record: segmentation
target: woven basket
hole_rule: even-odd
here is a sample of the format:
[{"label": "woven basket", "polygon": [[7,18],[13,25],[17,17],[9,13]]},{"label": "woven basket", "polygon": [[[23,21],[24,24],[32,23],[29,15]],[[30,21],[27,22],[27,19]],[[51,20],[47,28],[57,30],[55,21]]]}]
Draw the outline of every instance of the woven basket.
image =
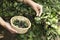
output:
[{"label": "woven basket", "polygon": [[[28,18],[21,16],[15,16],[11,18],[10,22],[12,26],[12,28],[16,30],[18,34],[22,34],[26,33],[31,26],[31,23]],[[26,28],[20,28],[14,25],[13,22],[17,19],[21,21],[25,21],[27,23],[28,27]]]}]

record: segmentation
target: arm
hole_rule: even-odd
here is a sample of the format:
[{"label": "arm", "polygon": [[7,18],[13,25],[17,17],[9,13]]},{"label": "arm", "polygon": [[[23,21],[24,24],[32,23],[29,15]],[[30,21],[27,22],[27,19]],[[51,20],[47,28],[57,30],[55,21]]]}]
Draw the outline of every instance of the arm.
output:
[{"label": "arm", "polygon": [[37,3],[36,3],[32,0],[24,0],[20,1],[22,0],[18,0],[16,1],[22,2],[31,6],[34,11],[36,12],[36,16],[41,16],[42,12],[42,5],[40,5]]},{"label": "arm", "polygon": [[5,27],[5,23],[6,23],[0,16],[0,25],[3,25],[1,26]]},{"label": "arm", "polygon": [[17,31],[12,28],[10,24],[6,22],[0,17],[0,25],[2,25],[2,27],[6,28],[8,30],[12,33],[17,33]]}]

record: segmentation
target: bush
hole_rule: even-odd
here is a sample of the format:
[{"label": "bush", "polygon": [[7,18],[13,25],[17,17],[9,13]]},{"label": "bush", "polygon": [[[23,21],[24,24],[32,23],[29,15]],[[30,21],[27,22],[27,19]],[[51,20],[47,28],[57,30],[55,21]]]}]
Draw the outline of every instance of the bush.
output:
[{"label": "bush", "polygon": [[21,35],[22,34],[17,35],[17,39],[20,40],[53,40],[51,39],[55,40],[56,37],[60,35],[59,31],[60,32],[59,30],[60,30],[59,28],[60,28],[59,22],[60,24],[60,0],[33,0],[36,2],[43,5],[43,12],[41,17],[37,17],[35,16],[35,12],[32,8],[27,5],[24,4],[20,2],[20,3],[15,0],[14,1],[10,0],[3,0],[3,3],[2,1],[2,0],[1,0],[0,5],[1,5],[0,10],[0,16],[4,18],[5,20],[9,22],[10,18],[17,15],[21,15],[26,17],[29,18],[32,24],[32,26],[29,31],[25,34]]}]

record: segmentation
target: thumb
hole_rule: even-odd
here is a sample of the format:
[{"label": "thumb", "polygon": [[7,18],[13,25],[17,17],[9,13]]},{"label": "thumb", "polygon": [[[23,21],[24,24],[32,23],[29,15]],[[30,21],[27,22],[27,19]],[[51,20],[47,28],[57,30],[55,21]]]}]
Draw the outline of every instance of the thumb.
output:
[{"label": "thumb", "polygon": [[43,11],[42,10],[43,6],[41,5],[39,5],[39,10],[40,8],[39,13],[39,15],[40,17]]},{"label": "thumb", "polygon": [[36,12],[36,16],[39,16],[39,12],[37,8],[34,8],[35,12]]},{"label": "thumb", "polygon": [[17,33],[17,31],[12,28],[11,28],[8,30],[12,33]]}]

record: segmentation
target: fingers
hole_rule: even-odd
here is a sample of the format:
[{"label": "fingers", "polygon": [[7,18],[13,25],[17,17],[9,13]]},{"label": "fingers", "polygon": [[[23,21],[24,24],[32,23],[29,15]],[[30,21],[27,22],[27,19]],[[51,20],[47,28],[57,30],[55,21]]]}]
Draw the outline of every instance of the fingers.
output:
[{"label": "fingers", "polygon": [[17,33],[17,31],[12,28],[11,28],[8,30],[12,33]]},{"label": "fingers", "polygon": [[33,4],[31,4],[33,9],[35,10],[36,14],[36,16],[41,16],[42,12],[42,5],[36,4],[38,3],[33,2]]},{"label": "fingers", "polygon": [[39,10],[40,8],[39,13],[39,15],[40,17],[43,11],[42,8],[44,7],[41,5],[39,5]]},{"label": "fingers", "polygon": [[41,16],[42,12],[42,5],[37,4],[38,6],[37,5],[38,12],[39,10],[38,16]]},{"label": "fingers", "polygon": [[5,37],[4,36],[3,34],[0,34],[0,39]]},{"label": "fingers", "polygon": [[36,16],[39,16],[39,12],[37,8],[35,8],[36,14]]},{"label": "fingers", "polygon": [[10,24],[6,22],[6,29],[7,29],[12,33],[17,33],[17,31],[12,28]]},{"label": "fingers", "polygon": [[42,5],[37,4],[35,8],[34,6],[33,8],[36,12],[36,16],[41,16],[42,12],[42,7],[43,9]]}]

